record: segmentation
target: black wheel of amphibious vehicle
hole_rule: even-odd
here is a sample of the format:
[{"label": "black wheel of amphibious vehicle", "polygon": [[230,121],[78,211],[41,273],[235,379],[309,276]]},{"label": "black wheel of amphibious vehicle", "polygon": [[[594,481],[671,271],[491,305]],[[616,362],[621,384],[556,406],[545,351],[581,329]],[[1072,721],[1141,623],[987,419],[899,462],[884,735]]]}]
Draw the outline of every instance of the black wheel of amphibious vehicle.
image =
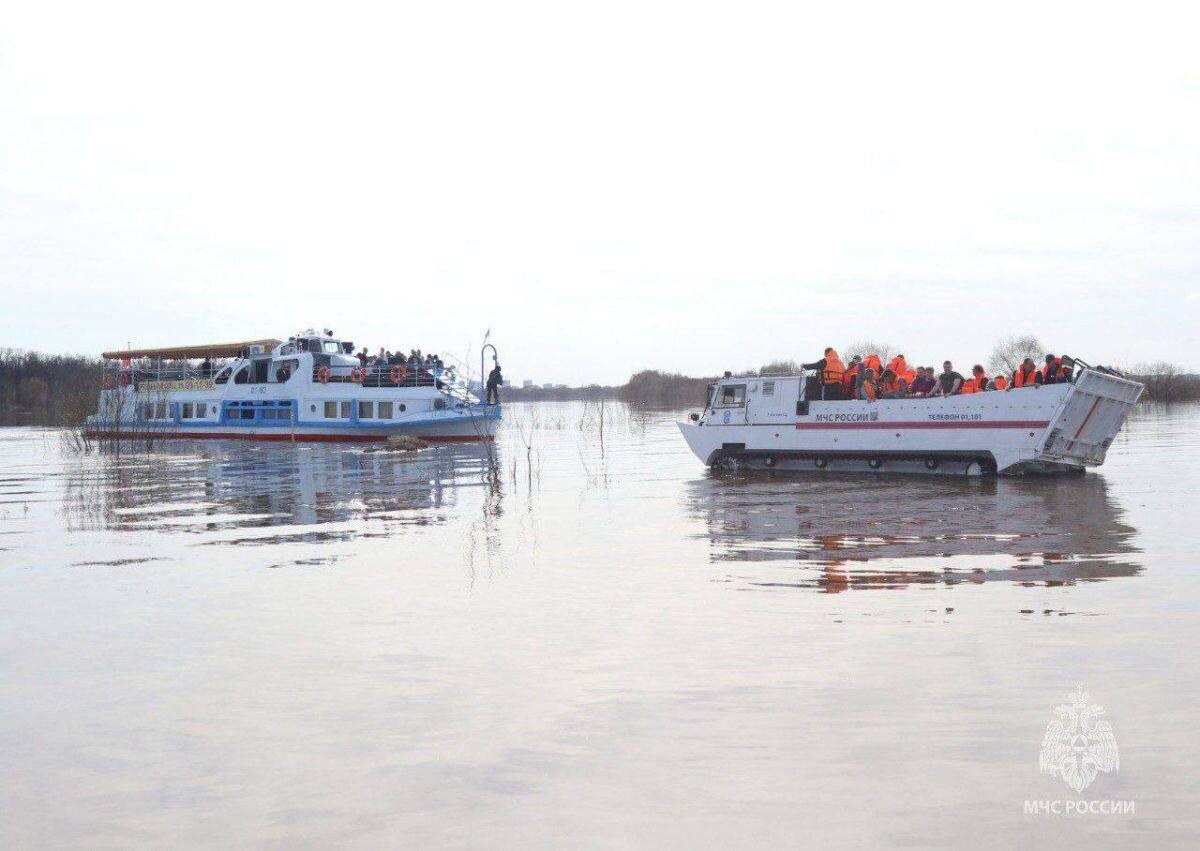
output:
[{"label": "black wheel of amphibious vehicle", "polygon": [[992,476],[997,474],[996,460],[988,453],[934,452],[817,452],[797,450],[747,450],[740,444],[727,444],[711,456],[709,466],[715,470],[735,470],[739,471],[774,470],[796,471],[806,469],[827,470],[839,472],[868,472],[889,473],[939,472],[951,475]]}]

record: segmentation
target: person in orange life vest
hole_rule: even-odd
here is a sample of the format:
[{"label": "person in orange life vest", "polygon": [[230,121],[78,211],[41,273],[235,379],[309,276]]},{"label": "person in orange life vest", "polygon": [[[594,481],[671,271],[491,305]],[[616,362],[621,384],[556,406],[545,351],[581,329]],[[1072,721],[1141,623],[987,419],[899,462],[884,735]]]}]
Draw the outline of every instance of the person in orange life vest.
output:
[{"label": "person in orange life vest", "polygon": [[962,375],[954,371],[951,361],[945,361],[943,365],[944,371],[937,379],[934,390],[928,395],[932,397],[957,395],[961,391],[963,383]]},{"label": "person in orange life vest", "polygon": [[887,368],[893,371],[898,377],[904,377],[909,370],[904,354],[898,354],[889,361]]},{"label": "person in orange life vest", "polygon": [[852,399],[857,398],[857,388],[862,376],[863,364],[861,356],[855,355],[847,368],[843,384],[844,384],[845,399]]},{"label": "person in orange life vest", "polygon": [[1057,357],[1052,354],[1047,354],[1045,360],[1045,365],[1039,374],[1039,379],[1038,383],[1045,385],[1049,384],[1062,383],[1067,380],[1068,371],[1062,364],[1062,359]]},{"label": "person in orange life vest", "polygon": [[876,382],[876,374],[874,370],[868,367],[864,367],[862,377],[859,383],[857,398],[869,401],[876,401],[879,397],[879,388]]},{"label": "person in orange life vest", "polygon": [[1039,382],[1039,372],[1033,359],[1027,357],[1014,373],[1012,385],[1014,388],[1035,387]]},{"label": "person in orange life vest", "polygon": [[1006,390],[1009,387],[1007,378],[1003,375],[997,375],[992,381],[990,389],[1000,391]]},{"label": "person in orange life vest", "polygon": [[836,350],[832,347],[826,347],[825,356],[819,361],[801,365],[802,369],[809,370],[816,370],[818,379],[821,386],[821,398],[828,400],[839,400],[844,398],[843,387],[846,369]]},{"label": "person in orange life vest", "polygon": [[890,399],[903,398],[907,395],[907,383],[903,378],[899,377],[893,369],[889,368],[883,372],[879,383],[879,387],[882,397]]},{"label": "person in orange life vest", "polygon": [[974,365],[972,372],[972,377],[963,382],[961,393],[966,394],[982,392],[986,389],[988,380],[984,374],[984,368],[980,365]]},{"label": "person in orange life vest", "polygon": [[883,369],[881,359],[878,354],[873,353],[869,353],[863,360],[864,367],[872,369],[877,377],[881,374]]}]

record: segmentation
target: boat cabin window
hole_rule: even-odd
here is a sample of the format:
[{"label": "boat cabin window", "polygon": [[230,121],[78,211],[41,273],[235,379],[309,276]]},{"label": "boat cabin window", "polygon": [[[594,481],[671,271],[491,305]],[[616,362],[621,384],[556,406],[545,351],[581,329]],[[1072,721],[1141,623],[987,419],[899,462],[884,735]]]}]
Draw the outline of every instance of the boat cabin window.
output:
[{"label": "boat cabin window", "polygon": [[223,384],[227,383],[232,372],[232,366],[227,366],[216,375],[215,380],[215,384]]},{"label": "boat cabin window", "polygon": [[360,401],[358,404],[358,417],[361,419],[365,419],[374,418],[374,403],[370,401]]},{"label": "boat cabin window", "polygon": [[189,419],[194,418],[194,404],[189,402],[182,403],[182,410],[181,417],[184,419]]},{"label": "boat cabin window", "polygon": [[297,371],[299,362],[295,359],[288,360],[279,360],[275,361],[274,374],[275,381],[279,383],[286,383]]},{"label": "boat cabin window", "polygon": [[341,347],[339,342],[330,340],[325,340],[323,347],[324,352],[332,354],[337,354],[341,352]]},{"label": "boat cabin window", "polygon": [[714,407],[744,407],[745,403],[746,385],[742,384],[736,385],[723,385],[719,388],[719,392]]},{"label": "boat cabin window", "polygon": [[142,402],[140,414],[142,420],[165,419],[171,418],[168,403],[164,402]]},{"label": "boat cabin window", "polygon": [[235,384],[244,384],[248,382],[249,376],[249,366],[247,365],[238,370],[235,374],[233,380]]},{"label": "boat cabin window", "polygon": [[393,416],[393,403],[389,401],[381,401],[377,403],[378,409],[378,419],[391,419]]},{"label": "boat cabin window", "polygon": [[252,361],[252,374],[251,383],[259,384],[268,382],[270,371],[271,360],[268,358],[258,358]]}]

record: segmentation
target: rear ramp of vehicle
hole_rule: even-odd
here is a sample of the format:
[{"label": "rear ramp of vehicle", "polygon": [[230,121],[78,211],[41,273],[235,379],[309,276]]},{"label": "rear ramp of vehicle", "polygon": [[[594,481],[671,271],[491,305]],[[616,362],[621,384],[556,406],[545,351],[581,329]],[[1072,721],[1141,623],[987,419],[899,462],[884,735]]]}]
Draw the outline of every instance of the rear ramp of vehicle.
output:
[{"label": "rear ramp of vehicle", "polygon": [[1019,466],[1029,471],[1048,466],[1096,466],[1104,462],[1106,453],[1144,389],[1143,385],[1105,369],[1080,365],[1084,367],[1049,424],[1046,437],[1039,450],[1029,458],[1022,458]]}]

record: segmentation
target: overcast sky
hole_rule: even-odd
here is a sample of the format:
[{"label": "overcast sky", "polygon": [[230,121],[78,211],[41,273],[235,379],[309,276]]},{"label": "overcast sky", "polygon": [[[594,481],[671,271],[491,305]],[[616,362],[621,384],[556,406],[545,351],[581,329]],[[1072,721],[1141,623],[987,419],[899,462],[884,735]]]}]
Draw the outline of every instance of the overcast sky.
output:
[{"label": "overcast sky", "polygon": [[809,359],[862,338],[892,340],[915,362],[983,362],[997,336],[1033,332],[1056,350],[1107,364],[1167,358],[1200,369],[1200,19],[1187,5],[827,3],[561,3],[319,4],[8,4],[0,34],[0,346],[90,353],[125,344],[164,345],[290,334],[318,323],[362,344],[467,353],[490,327],[509,379],[618,383],[645,366],[707,375],[779,358]]}]

